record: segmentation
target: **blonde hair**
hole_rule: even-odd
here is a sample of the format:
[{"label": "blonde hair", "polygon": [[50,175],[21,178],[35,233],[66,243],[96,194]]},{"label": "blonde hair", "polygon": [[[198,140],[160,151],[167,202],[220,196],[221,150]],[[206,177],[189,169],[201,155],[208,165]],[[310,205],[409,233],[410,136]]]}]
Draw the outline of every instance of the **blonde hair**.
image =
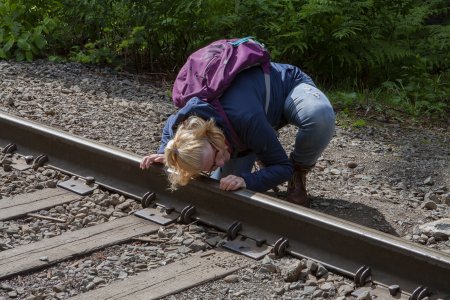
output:
[{"label": "blonde hair", "polygon": [[184,186],[188,184],[191,179],[199,175],[201,171],[203,152],[208,142],[215,148],[219,150],[227,150],[224,133],[216,125],[213,119],[207,121],[197,116],[191,116],[180,125],[177,130],[174,138],[168,142],[165,151],[165,165],[173,172],[169,172],[168,178],[170,183],[170,189],[175,190],[180,186]]}]

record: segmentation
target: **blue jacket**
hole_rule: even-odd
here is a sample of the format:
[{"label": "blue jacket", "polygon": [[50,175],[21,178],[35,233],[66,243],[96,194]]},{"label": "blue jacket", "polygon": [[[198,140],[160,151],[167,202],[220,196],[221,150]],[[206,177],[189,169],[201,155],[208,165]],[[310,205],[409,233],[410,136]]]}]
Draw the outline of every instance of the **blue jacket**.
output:
[{"label": "blue jacket", "polygon": [[[250,150],[254,152],[265,167],[259,171],[253,173],[235,174],[244,178],[247,188],[258,192],[262,192],[274,187],[290,179],[293,173],[293,166],[278,139],[276,130],[287,124],[283,114],[285,100],[293,88],[302,82],[315,86],[311,78],[295,66],[285,64],[271,63],[270,84],[271,94],[267,116],[265,112],[266,91],[263,73],[261,67],[254,67],[239,73],[221,98],[220,102],[241,142]],[[189,116],[194,115],[207,119],[213,118],[218,126],[222,129],[228,141],[235,151],[237,145],[233,145],[230,132],[223,119],[210,104],[195,97],[189,100],[186,105],[175,114],[169,117],[164,127],[160,147],[157,153],[164,153],[165,146],[174,136],[177,125]]]}]

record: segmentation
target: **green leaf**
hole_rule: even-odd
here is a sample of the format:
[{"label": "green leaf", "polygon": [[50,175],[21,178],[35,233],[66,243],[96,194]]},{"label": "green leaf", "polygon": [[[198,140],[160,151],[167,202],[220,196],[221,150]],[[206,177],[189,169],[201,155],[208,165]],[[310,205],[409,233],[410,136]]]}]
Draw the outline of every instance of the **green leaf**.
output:
[{"label": "green leaf", "polygon": [[32,40],[34,44],[35,44],[38,49],[42,49],[46,46],[47,42],[43,36],[42,34],[36,33],[34,35],[33,33]]},{"label": "green leaf", "polygon": [[33,60],[33,55],[31,51],[26,51],[25,54],[26,59],[29,63],[30,62]]},{"label": "green leaf", "polygon": [[11,49],[15,42],[15,41],[14,37],[11,37],[5,44],[3,47],[3,49],[6,53],[7,52]]},{"label": "green leaf", "polygon": [[358,128],[366,126],[366,121],[362,119],[357,119],[359,120],[354,121],[352,125],[354,127]]},{"label": "green leaf", "polygon": [[15,52],[16,56],[16,60],[19,61],[23,61],[24,59],[24,55],[22,51],[17,51]]},{"label": "green leaf", "polygon": [[22,38],[17,41],[17,43],[18,47],[23,50],[26,51],[30,51],[31,49],[31,47],[27,40],[26,40]]},{"label": "green leaf", "polygon": [[0,58],[5,59],[7,59],[7,55],[5,51],[4,50],[0,48]]}]

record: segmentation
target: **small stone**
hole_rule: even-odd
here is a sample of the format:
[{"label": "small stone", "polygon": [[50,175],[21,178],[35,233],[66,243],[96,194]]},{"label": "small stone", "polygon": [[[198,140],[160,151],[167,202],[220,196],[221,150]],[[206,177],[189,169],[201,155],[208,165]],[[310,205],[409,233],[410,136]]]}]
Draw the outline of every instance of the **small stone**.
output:
[{"label": "small stone", "polygon": [[424,208],[430,210],[434,210],[438,207],[437,206],[436,202],[432,201],[424,201],[426,202],[422,203],[421,208]]},{"label": "small stone", "polygon": [[19,226],[15,225],[17,224],[13,224],[11,225],[6,229],[6,233],[11,235],[18,234],[20,230]]},{"label": "small stone", "polygon": [[240,297],[246,295],[246,291],[245,290],[241,290],[233,294],[234,297]]},{"label": "small stone", "polygon": [[206,250],[207,246],[207,244],[199,240],[195,240],[193,243],[188,246],[189,248],[195,252]]},{"label": "small stone", "polygon": [[285,290],[284,287],[279,287],[281,288],[274,288],[274,291],[276,295],[280,295],[284,294]]},{"label": "small stone", "polygon": [[355,162],[349,162],[347,165],[347,167],[353,169],[357,167],[359,165]]},{"label": "small stone", "polygon": [[16,298],[18,295],[16,291],[10,291],[9,293],[8,291],[8,296],[11,298]]},{"label": "small stone", "polygon": [[331,169],[330,172],[332,175],[340,175],[341,173],[341,171],[337,169]]},{"label": "small stone", "polygon": [[0,289],[7,291],[12,291],[15,289],[11,288],[13,287],[5,283],[1,283],[0,285]]},{"label": "small stone", "polygon": [[53,180],[47,180],[49,181],[45,181],[47,182],[45,183],[48,188],[56,188],[57,184],[57,181]]},{"label": "small stone", "polygon": [[120,259],[119,256],[108,256],[106,259],[110,261],[118,261]]},{"label": "small stone", "polygon": [[346,284],[341,286],[338,289],[338,295],[341,296],[345,296],[349,294],[354,290],[352,286]]},{"label": "small stone", "polygon": [[429,192],[424,195],[424,202],[431,201],[438,202],[438,198],[436,194],[432,192]]},{"label": "small stone", "polygon": [[301,282],[299,281],[295,282],[294,282],[289,285],[289,289],[291,290],[295,290],[300,288],[301,286]]},{"label": "small stone", "polygon": [[49,261],[49,257],[47,256],[43,256],[39,258],[39,260],[44,261]]},{"label": "small stone", "polygon": [[307,260],[306,264],[307,270],[308,268],[311,272],[315,272],[316,271],[318,267],[318,263],[314,261],[310,260]]},{"label": "small stone", "polygon": [[428,241],[428,236],[432,236],[433,237],[437,240],[445,240],[449,239],[450,235],[450,218],[445,218],[438,220],[418,226],[421,233],[426,235]]},{"label": "small stone", "polygon": [[450,204],[450,193],[446,193],[444,195],[443,193],[440,197],[440,200],[442,204]]},{"label": "small stone", "polygon": [[186,238],[188,239],[184,239],[182,243],[182,244],[187,246],[193,243],[194,241],[194,239],[192,238]]},{"label": "small stone", "polygon": [[263,258],[262,262],[259,272],[264,273],[275,273],[278,271],[278,267],[268,255],[267,255]]},{"label": "small stone", "polygon": [[66,290],[66,286],[62,284],[58,284],[54,286],[53,287],[53,292],[54,290],[57,294],[58,293],[62,292]]},{"label": "small stone", "polygon": [[106,283],[106,280],[104,278],[100,277],[95,277],[93,281],[94,284],[97,285]]},{"label": "small stone", "polygon": [[93,282],[91,282],[87,284],[85,288],[87,289],[85,290],[91,290],[95,288],[95,283]]},{"label": "small stone", "polygon": [[430,175],[429,177],[428,177],[424,180],[423,184],[428,185],[430,186],[434,184],[434,182],[431,177]]},{"label": "small stone", "polygon": [[119,210],[125,210],[131,207],[132,203],[132,202],[128,200],[116,206],[116,209]]},{"label": "small stone", "polygon": [[161,238],[166,238],[167,236],[165,232],[163,227],[160,227],[158,231],[158,237]]},{"label": "small stone", "polygon": [[366,288],[361,288],[356,290],[351,293],[351,296],[356,297],[356,299],[361,300],[372,300],[371,297],[369,290]]},{"label": "small stone", "polygon": [[226,276],[224,279],[225,282],[230,283],[235,283],[239,281],[239,277],[237,275],[233,274]]},{"label": "small stone", "polygon": [[322,264],[318,264],[318,266],[315,274],[316,276],[316,277],[320,278],[324,276],[324,275],[328,273],[328,271]]},{"label": "small stone", "polygon": [[327,292],[335,290],[335,289],[334,285],[330,282],[326,282],[320,286],[320,289],[324,291],[328,291]]},{"label": "small stone", "polygon": [[302,261],[297,261],[290,265],[288,267],[281,270],[281,274],[285,282],[293,282],[297,281],[300,275],[303,265],[301,262]]}]

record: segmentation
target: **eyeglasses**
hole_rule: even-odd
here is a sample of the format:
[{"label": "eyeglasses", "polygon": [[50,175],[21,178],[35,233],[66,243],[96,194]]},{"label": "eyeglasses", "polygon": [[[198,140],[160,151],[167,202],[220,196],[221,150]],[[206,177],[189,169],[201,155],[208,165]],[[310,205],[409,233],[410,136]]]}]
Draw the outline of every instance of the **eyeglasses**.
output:
[{"label": "eyeglasses", "polygon": [[217,150],[212,144],[211,146],[214,150],[215,151],[213,160],[213,164],[209,170],[207,171],[203,171],[202,173],[207,176],[210,177],[211,177],[212,173],[219,167],[216,165],[217,157],[219,150]]}]

